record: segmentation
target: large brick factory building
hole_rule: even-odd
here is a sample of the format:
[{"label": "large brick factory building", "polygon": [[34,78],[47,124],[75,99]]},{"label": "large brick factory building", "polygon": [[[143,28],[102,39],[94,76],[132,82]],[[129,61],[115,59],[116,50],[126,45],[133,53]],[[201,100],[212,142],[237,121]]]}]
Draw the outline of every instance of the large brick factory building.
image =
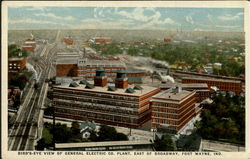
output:
[{"label": "large brick factory building", "polygon": [[93,121],[104,124],[120,126],[134,128],[138,128],[151,119],[151,115],[150,100],[156,94],[160,92],[160,88],[156,88],[148,86],[142,86],[134,85],[133,87],[129,86],[125,71],[118,71],[115,80],[115,84],[107,84],[107,77],[103,69],[97,69],[95,75],[94,80],[94,84],[91,84],[85,80],[82,80],[65,85],[53,86],[53,101],[55,108],[55,116],[60,117],[81,120],[88,120]]},{"label": "large brick factory building", "polygon": [[222,91],[230,92],[234,92],[237,94],[235,95],[240,95],[242,91],[242,82],[239,80],[232,80],[224,79],[206,78],[188,77],[183,77],[182,79],[182,83],[200,83],[206,83],[210,89],[213,86],[215,86],[221,90]]},{"label": "large brick factory building", "polygon": [[180,86],[175,88],[171,88],[155,95],[153,96],[151,101],[152,109],[152,128],[166,127],[168,129],[177,132],[180,130],[191,120],[199,113],[200,109],[198,106],[196,96],[196,92],[195,91],[189,92],[191,91],[182,90]]},{"label": "large brick factory building", "polygon": [[147,73],[146,71],[131,69],[126,69],[126,64],[121,61],[117,58],[118,59],[111,58],[113,59],[100,59],[82,58],[77,54],[72,54],[68,57],[67,55],[62,55],[65,53],[60,53],[60,55],[56,62],[56,76],[59,77],[79,77],[89,79],[93,79],[96,73],[96,69],[101,68],[105,69],[105,73],[110,79],[115,79],[116,75],[116,73],[120,70],[125,70],[126,75],[128,78],[128,83],[131,84],[143,84],[142,79]]}]

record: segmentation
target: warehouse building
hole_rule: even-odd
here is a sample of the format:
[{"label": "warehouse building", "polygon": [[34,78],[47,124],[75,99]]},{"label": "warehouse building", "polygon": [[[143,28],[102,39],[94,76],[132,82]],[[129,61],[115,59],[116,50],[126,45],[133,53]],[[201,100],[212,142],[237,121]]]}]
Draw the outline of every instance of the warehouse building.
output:
[{"label": "warehouse building", "polygon": [[121,70],[117,72],[114,85],[107,82],[107,76],[105,73],[104,69],[97,69],[95,75],[93,84],[86,80],[75,81],[68,84],[61,85],[53,87],[53,101],[55,108],[55,114],[57,117],[70,118],[70,119],[95,121],[95,122],[103,124],[127,127],[132,128],[138,128],[142,126],[151,119],[151,115],[150,100],[154,95],[160,92],[160,88],[156,88],[148,86],[144,86],[134,85],[132,86],[128,84],[128,79],[125,72]]}]

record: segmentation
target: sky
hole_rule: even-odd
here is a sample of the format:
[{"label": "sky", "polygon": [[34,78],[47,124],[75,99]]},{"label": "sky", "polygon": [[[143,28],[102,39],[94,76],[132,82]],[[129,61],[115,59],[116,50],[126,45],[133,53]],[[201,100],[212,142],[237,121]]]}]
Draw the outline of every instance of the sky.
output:
[{"label": "sky", "polygon": [[178,30],[201,31],[218,31],[241,32],[244,30],[244,8],[177,8],[159,7],[155,8],[137,7],[63,7],[29,6],[23,7],[8,7],[8,25],[9,29],[13,30],[17,29],[21,30],[38,29],[129,29],[152,30]]}]

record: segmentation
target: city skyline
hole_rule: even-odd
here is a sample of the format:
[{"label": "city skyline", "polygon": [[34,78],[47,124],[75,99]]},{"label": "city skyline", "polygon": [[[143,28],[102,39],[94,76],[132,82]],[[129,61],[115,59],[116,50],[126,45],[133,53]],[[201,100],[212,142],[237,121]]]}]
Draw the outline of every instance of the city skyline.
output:
[{"label": "city skyline", "polygon": [[177,30],[200,31],[217,31],[240,32],[244,31],[244,8],[177,8],[159,7],[155,8],[143,7],[54,7],[36,6],[14,7],[13,6],[8,8],[8,28],[11,30],[45,29],[124,29],[157,30]]}]

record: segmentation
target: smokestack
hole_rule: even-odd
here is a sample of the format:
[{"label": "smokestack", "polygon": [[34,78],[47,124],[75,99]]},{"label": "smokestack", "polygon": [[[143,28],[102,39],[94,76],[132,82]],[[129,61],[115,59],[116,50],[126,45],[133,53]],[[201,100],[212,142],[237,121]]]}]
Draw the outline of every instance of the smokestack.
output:
[{"label": "smokestack", "polygon": [[116,88],[120,88],[125,89],[123,88],[128,88],[128,78],[126,76],[126,72],[123,70],[121,70],[117,72],[117,75],[115,81],[115,86]]},{"label": "smokestack", "polygon": [[96,72],[96,76],[94,78],[94,86],[96,86],[105,87],[107,84],[107,76],[105,74],[105,70],[101,68],[99,69],[97,69]]}]

